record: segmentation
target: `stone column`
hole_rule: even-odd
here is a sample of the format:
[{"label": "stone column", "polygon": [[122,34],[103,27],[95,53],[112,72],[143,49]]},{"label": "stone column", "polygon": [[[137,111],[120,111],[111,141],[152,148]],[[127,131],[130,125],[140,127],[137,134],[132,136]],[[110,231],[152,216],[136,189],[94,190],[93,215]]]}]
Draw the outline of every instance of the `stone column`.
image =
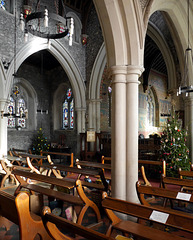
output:
[{"label": "stone column", "polygon": [[[5,155],[7,155],[7,119],[6,117],[2,118],[0,115],[0,156]],[[6,103],[6,100],[0,100],[0,110],[3,110]]]},{"label": "stone column", "polygon": [[99,133],[100,133],[100,108],[101,100],[100,99],[96,99],[95,101],[96,109],[96,119],[95,117],[96,121],[96,132]]},{"label": "stone column", "polygon": [[126,101],[126,200],[132,202],[139,202],[138,197],[136,191],[136,183],[138,180],[138,121],[139,123],[138,116],[138,97],[139,93],[138,92],[139,84],[140,82],[138,81],[140,74],[141,76],[142,70],[139,66],[128,66],[127,72]]},{"label": "stone column", "polygon": [[192,94],[188,94],[190,95],[184,99],[185,101],[184,100],[185,106],[185,129],[187,126],[188,130],[188,145],[190,152],[190,156],[189,154],[192,164],[193,162],[193,144],[192,146],[193,138],[193,96]]},{"label": "stone column", "polygon": [[115,66],[111,68],[112,72],[112,138],[111,136],[112,141],[111,146],[112,168],[111,172],[112,178],[112,196],[119,199],[126,200],[126,82],[127,66]]},{"label": "stone column", "polygon": [[76,108],[77,116],[76,123],[77,121],[77,132],[78,134],[81,133],[85,132],[85,115],[86,109],[84,108]]},{"label": "stone column", "polygon": [[85,123],[86,113],[86,109],[82,109],[81,113],[82,121],[82,126],[81,130],[82,128],[81,132],[84,133],[86,129]]},{"label": "stone column", "polygon": [[76,109],[77,117],[76,115],[77,129],[77,134],[81,133],[82,131],[82,118],[81,113],[82,113],[80,108],[78,108]]}]

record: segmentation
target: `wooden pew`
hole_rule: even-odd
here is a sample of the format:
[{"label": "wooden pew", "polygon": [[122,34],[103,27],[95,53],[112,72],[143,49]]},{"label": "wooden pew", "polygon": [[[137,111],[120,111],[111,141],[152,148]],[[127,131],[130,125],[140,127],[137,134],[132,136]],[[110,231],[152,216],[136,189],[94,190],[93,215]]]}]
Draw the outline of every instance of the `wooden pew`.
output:
[{"label": "wooden pew", "polygon": [[188,178],[193,179],[193,170],[191,165],[191,171],[186,170],[182,170],[180,167],[178,171],[180,179],[183,179],[187,177]]},{"label": "wooden pew", "polygon": [[[148,229],[147,227],[146,231],[140,231],[140,228],[134,228],[133,224],[137,224],[130,221],[126,221],[119,218],[113,211],[121,213],[138,218],[138,221],[143,219],[143,220],[158,224],[164,226],[175,228],[179,230],[184,232],[193,233],[193,227],[192,229],[193,221],[193,217],[189,214],[185,214],[170,209],[162,208],[162,209],[150,206],[146,206],[117,199],[109,197],[104,192],[103,198],[102,205],[107,215],[111,221],[111,223],[106,233],[107,236],[111,236],[113,230],[118,230],[124,233],[131,233],[135,236],[144,237],[143,239],[170,239],[163,235],[164,233],[160,233],[161,235],[154,236],[154,238],[150,235],[153,228]],[[178,236],[171,234],[171,237],[176,240]]]},{"label": "wooden pew", "polygon": [[169,177],[165,177],[167,176],[162,175],[161,182],[161,187],[166,188],[167,188],[167,185],[174,185],[179,186],[180,190],[181,189],[184,187],[193,188],[193,180],[189,179],[184,179]]},{"label": "wooden pew", "polygon": [[138,163],[141,164],[142,164],[141,169],[141,174],[144,182],[146,186],[151,186],[151,184],[148,180],[146,176],[144,165],[160,166],[162,166],[162,173],[159,175],[164,174],[162,175],[166,176],[166,162],[164,161],[159,161],[143,160],[138,160]]},{"label": "wooden pew", "polygon": [[[74,233],[87,239],[94,240],[108,240],[106,239],[112,240],[114,239],[113,237],[109,236],[105,236],[104,234],[100,233],[88,228],[83,227],[85,226],[78,225],[69,221],[65,219],[52,214],[49,208],[45,207],[43,211],[43,219],[46,229],[55,240],[64,240],[69,239],[69,234],[68,236],[63,234],[58,228],[59,227],[63,229],[69,233]],[[133,222],[129,221],[129,227],[128,231],[129,231],[142,239],[151,239],[163,240],[164,238],[168,240],[184,240],[187,238],[184,238],[164,232],[160,230],[152,228]],[[116,240],[123,239],[130,239],[132,240],[134,238],[128,238],[117,235],[115,238]]]},{"label": "wooden pew", "polygon": [[[15,167],[12,172],[18,180],[19,184],[18,188],[16,190],[16,194],[23,188],[29,189],[32,192],[36,192],[42,195],[45,195],[51,197],[55,199],[58,199],[70,204],[80,206],[81,208],[77,221],[78,224],[81,224],[83,220],[84,216],[86,212],[89,207],[92,208],[96,215],[98,223],[99,222],[101,222],[101,216],[98,208],[95,203],[88,198],[84,192],[81,181],[79,180],[71,180],[59,179],[54,177],[46,176],[39,174],[28,172],[23,170],[19,170]],[[69,190],[76,188],[78,195],[79,196],[76,196],[59,191],[54,190],[54,186],[68,188]],[[32,184],[28,183],[30,181],[26,181],[21,177],[24,177],[28,179],[37,181],[42,183],[46,183],[50,185],[51,189],[46,188],[42,186],[36,184]]]},{"label": "wooden pew", "polygon": [[[65,166],[58,164],[53,164],[53,162],[49,160],[49,155],[48,158],[48,162],[51,164],[49,165],[43,165],[44,169],[51,169],[55,176],[59,178],[64,178],[62,177],[60,172],[65,172],[70,173],[77,174],[77,179],[80,179],[82,175],[83,176],[91,176],[97,178],[95,177],[100,177],[102,184],[88,183],[84,181],[82,181],[83,185],[89,187],[93,187],[100,190],[107,191],[108,193],[109,187],[103,172],[102,169],[91,169],[72,167]],[[67,173],[67,179],[69,175]]]},{"label": "wooden pew", "polygon": [[136,187],[139,199],[142,205],[150,206],[152,205],[148,202],[146,197],[144,196],[152,196],[161,198],[164,200],[163,203],[164,208],[166,203],[165,199],[166,200],[172,200],[170,203],[172,204],[171,206],[173,209],[173,206],[172,201],[180,201],[188,203],[193,203],[193,195],[191,194],[187,195],[186,193],[178,191],[170,190],[163,188],[154,187],[141,185],[139,181],[138,181],[136,185]]},{"label": "wooden pew", "polygon": [[[160,166],[162,167],[162,171],[160,175],[163,174],[166,176],[166,162],[164,161],[160,161],[144,160],[138,160],[138,163],[143,166],[141,166],[141,173],[143,180],[145,184],[145,185],[150,186],[151,186],[151,184],[148,180],[146,176],[145,169],[144,165],[156,166]],[[101,158],[101,163],[104,164],[104,168],[103,169],[105,175],[105,169],[110,170],[108,169],[112,169],[109,167],[111,163],[111,157],[107,157],[103,156]],[[80,164],[84,165],[83,166],[87,164],[88,163],[85,163],[81,161]],[[108,179],[110,179],[110,177],[105,177]],[[108,162],[108,164],[105,163]]]},{"label": "wooden pew", "polygon": [[71,161],[70,159],[70,167],[73,167],[74,165],[74,154],[72,153],[67,153],[53,152],[42,151],[39,153],[43,156],[44,155],[48,156],[47,155],[53,156],[51,155],[65,156],[70,157]]},{"label": "wooden pew", "polygon": [[[80,179],[82,175],[87,176],[88,174],[92,176],[96,176],[93,174],[100,174],[103,180],[104,181],[100,184],[91,182],[92,183],[85,181],[81,180],[81,184],[85,187],[92,189],[94,188],[95,189],[102,191],[108,191],[108,182],[104,187],[103,182],[105,183],[106,181],[104,177],[102,172],[98,171],[94,171],[93,173],[93,170],[89,171],[90,170],[77,170],[77,168],[69,167],[67,167],[59,165],[56,166],[51,160],[50,156],[48,154],[47,158],[50,165],[44,164],[42,165],[32,164],[29,158],[26,158],[28,166],[31,170],[31,172],[34,172],[38,174],[41,174],[49,176],[53,175],[58,178],[61,179],[71,179],[69,176],[72,174],[67,174],[66,176],[62,176],[61,171],[65,171],[70,169],[70,173],[75,173],[77,174],[77,178],[73,177],[73,179]],[[68,185],[65,187],[64,185],[63,187],[69,190]]]},{"label": "wooden pew", "polygon": [[28,194],[24,193],[24,192],[17,195],[16,197],[12,195],[5,192],[1,189],[0,192],[0,225],[6,225],[8,231],[9,227],[9,222],[4,219],[7,219],[12,222],[19,226],[19,228],[20,240],[34,240],[35,236],[39,235],[40,236],[42,240],[50,240],[52,239],[49,235],[45,229],[44,225],[40,216],[36,215],[29,210],[29,198]]},{"label": "wooden pew", "polygon": [[[107,237],[106,235],[99,232],[93,230],[87,227],[80,225],[74,223],[61,217],[55,215],[51,213],[50,209],[48,207],[44,207],[43,212],[43,221],[47,230],[54,240],[63,240],[72,239],[72,236],[67,235],[67,234],[76,234],[83,237],[87,239],[94,240],[112,240],[115,238]],[[64,234],[57,228],[59,227],[63,229],[63,230],[67,231],[67,233],[66,235]],[[128,240],[131,238],[127,238]]]}]

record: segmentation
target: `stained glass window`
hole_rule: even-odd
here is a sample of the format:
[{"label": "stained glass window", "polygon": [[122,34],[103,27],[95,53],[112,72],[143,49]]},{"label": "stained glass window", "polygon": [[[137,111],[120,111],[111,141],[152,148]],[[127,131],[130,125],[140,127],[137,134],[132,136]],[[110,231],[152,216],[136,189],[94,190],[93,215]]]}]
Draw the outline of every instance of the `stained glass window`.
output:
[{"label": "stained glass window", "polygon": [[5,10],[5,0],[0,0],[0,8],[1,8]]},{"label": "stained glass window", "polygon": [[68,126],[68,103],[66,99],[65,102],[63,104],[63,128],[67,128]]},{"label": "stained glass window", "polygon": [[8,115],[7,122],[7,126],[10,128],[15,128],[15,118],[11,116],[13,116],[14,113],[15,115],[15,101],[12,96],[11,98],[10,96],[9,100],[9,104],[7,106],[7,111],[10,115],[9,117]]},{"label": "stained glass window", "polygon": [[10,128],[20,127],[21,128],[26,128],[26,119],[24,118],[22,118],[22,116],[25,112],[26,108],[26,104],[24,99],[18,95],[20,95],[20,90],[17,86],[18,92],[17,96],[13,90],[13,96],[10,97],[9,102],[7,106],[7,110],[10,115],[11,116],[8,116],[7,126]]},{"label": "stained glass window", "polygon": [[155,124],[155,110],[154,99],[153,94],[151,90],[149,90],[147,96],[146,95],[147,107],[147,122],[148,126],[154,126]]},{"label": "stained glass window", "polygon": [[73,129],[74,125],[74,107],[73,98],[72,101],[70,103],[70,128]]},{"label": "stained glass window", "polygon": [[62,128],[65,129],[73,129],[74,127],[74,101],[72,97],[72,90],[69,88],[66,93],[66,98],[63,103],[63,107],[62,122]]}]

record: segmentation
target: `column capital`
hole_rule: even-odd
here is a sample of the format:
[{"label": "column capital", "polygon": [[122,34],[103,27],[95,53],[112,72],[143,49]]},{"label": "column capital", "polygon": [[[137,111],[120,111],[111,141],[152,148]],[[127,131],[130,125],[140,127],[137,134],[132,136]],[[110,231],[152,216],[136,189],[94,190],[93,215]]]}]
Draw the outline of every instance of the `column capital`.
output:
[{"label": "column capital", "polygon": [[117,66],[112,66],[111,69],[111,73],[112,75],[121,74],[125,75],[130,74],[135,74],[139,76],[143,73],[144,69],[144,67],[139,65],[115,65]]},{"label": "column capital", "polygon": [[127,68],[127,74],[135,74],[139,76],[137,77],[140,77],[144,70],[145,70],[143,66],[135,65],[128,65]]},{"label": "column capital", "polygon": [[89,101],[88,99],[89,103],[100,102],[98,103],[102,102],[102,99],[89,99]]},{"label": "column capital", "polygon": [[76,112],[81,111],[86,111],[86,108],[80,108],[78,107],[74,109],[76,110],[74,111],[78,111]]},{"label": "column capital", "polygon": [[113,83],[135,83],[140,84],[140,80],[139,82],[138,79],[141,75],[143,73],[144,69],[142,66],[132,65],[126,65],[124,66],[119,65],[115,66],[112,66],[111,69],[111,75],[114,76]]}]

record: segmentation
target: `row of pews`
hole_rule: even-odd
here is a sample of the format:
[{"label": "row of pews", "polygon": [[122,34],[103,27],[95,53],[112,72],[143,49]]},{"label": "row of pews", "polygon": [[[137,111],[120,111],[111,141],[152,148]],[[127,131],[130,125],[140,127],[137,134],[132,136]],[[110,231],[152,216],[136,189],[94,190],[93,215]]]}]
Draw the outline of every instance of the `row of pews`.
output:
[{"label": "row of pews", "polygon": [[[110,166],[90,164],[90,167],[78,162],[79,167],[65,166],[53,163],[50,155],[46,156],[48,162],[44,164],[38,161],[32,162],[29,155],[25,159],[27,166],[15,165],[9,168],[10,172],[9,177],[15,179],[15,184],[9,187],[14,189],[12,195],[9,188],[2,186],[0,189],[0,228],[2,223],[5,223],[5,218],[11,221],[19,226],[20,236],[21,240],[32,239],[39,235],[41,239],[54,239],[58,240],[63,239],[76,239],[77,235],[81,236],[87,239],[124,239],[179,239],[193,239],[193,215],[180,211],[174,210],[174,202],[177,202],[177,206],[185,206],[193,202],[192,192],[193,186],[193,181],[189,179],[182,179],[187,173],[189,177],[193,177],[193,171],[188,172],[179,170],[181,174],[181,178],[177,179],[173,178],[169,178],[163,175],[160,186],[156,188],[149,185],[136,182],[136,188],[139,198],[140,204],[117,199],[111,197],[109,182],[106,179],[104,169],[110,170]],[[70,221],[61,215],[59,216],[53,213],[49,207],[45,204],[45,197],[49,201],[55,199],[59,200],[68,205],[72,206],[73,211],[76,211],[77,218],[76,222]],[[91,191],[97,189],[101,194],[102,199],[101,203],[102,209],[97,206],[87,194],[87,188]],[[85,215],[90,207],[96,216],[96,223],[88,226],[83,226]],[[96,231],[98,225],[103,224],[102,211],[109,220],[107,231],[103,233]],[[38,203],[38,210],[34,211],[30,203],[32,196],[36,196],[36,205]],[[96,179],[100,178],[100,183],[90,182],[85,181],[85,176],[93,177],[91,179]],[[171,186],[172,184],[179,187],[179,190],[175,190],[167,189],[167,185]],[[171,233],[164,231],[167,229],[174,228],[177,230]],[[163,199],[163,204],[160,206],[157,198]],[[131,220],[128,216],[133,216],[136,220]],[[117,215],[117,212],[125,215]],[[177,234],[180,230],[180,235]]]}]

